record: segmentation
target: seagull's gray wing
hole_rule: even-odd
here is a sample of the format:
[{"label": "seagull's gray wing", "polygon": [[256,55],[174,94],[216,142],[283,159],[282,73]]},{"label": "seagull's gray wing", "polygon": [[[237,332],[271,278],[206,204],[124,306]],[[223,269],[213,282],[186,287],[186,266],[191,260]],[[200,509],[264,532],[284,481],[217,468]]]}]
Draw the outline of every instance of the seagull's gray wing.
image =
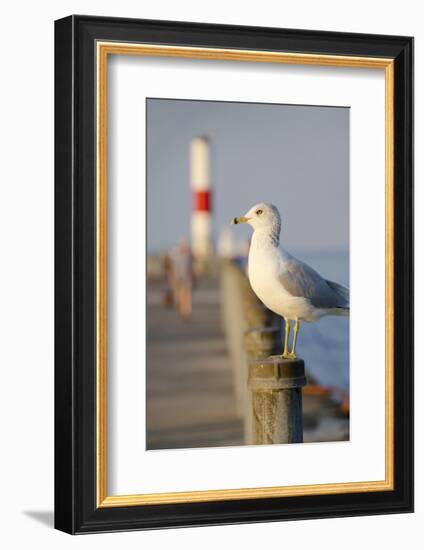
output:
[{"label": "seagull's gray wing", "polygon": [[350,292],[344,287],[331,281],[327,281],[308,265],[292,257],[285,259],[281,269],[279,277],[281,282],[285,288],[292,296],[308,298],[314,307],[327,309],[336,308],[341,308],[345,309],[349,307],[348,297]]}]

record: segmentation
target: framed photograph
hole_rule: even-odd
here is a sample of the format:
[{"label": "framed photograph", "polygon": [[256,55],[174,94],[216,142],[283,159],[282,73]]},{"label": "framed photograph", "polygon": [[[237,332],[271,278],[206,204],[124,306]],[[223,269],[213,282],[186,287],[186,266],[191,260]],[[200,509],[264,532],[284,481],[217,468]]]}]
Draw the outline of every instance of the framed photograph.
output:
[{"label": "framed photograph", "polygon": [[404,37],[77,16],[71,16],[55,22],[55,526],[71,534],[111,531],[406,512],[413,510],[413,38]]}]

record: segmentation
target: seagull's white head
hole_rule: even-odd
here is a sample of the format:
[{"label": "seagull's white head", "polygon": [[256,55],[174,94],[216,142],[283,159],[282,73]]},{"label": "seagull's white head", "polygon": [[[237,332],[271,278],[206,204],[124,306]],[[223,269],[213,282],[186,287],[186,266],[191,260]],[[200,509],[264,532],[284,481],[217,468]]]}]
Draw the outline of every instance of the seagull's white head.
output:
[{"label": "seagull's white head", "polygon": [[233,219],[233,224],[246,223],[252,226],[255,231],[265,231],[273,234],[279,236],[281,224],[281,218],[278,210],[274,205],[263,203],[259,203],[254,206],[243,216],[237,217]]}]

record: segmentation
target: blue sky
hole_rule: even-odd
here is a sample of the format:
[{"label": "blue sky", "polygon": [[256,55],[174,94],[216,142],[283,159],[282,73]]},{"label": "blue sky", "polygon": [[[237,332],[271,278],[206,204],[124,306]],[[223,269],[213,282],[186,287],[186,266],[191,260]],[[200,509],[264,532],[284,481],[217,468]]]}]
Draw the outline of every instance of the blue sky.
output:
[{"label": "blue sky", "polygon": [[[234,216],[242,214],[257,202],[271,202],[278,207],[282,216],[282,243],[285,248],[296,250],[347,250],[349,235],[349,109],[337,107],[278,105],[180,100],[147,99],[147,159],[148,251],[156,251],[173,246],[181,237],[190,235],[191,192],[189,182],[189,145],[192,138],[205,134],[211,139],[214,218],[214,235],[216,239]],[[241,227],[235,233],[240,241],[249,237],[249,228]]]}]

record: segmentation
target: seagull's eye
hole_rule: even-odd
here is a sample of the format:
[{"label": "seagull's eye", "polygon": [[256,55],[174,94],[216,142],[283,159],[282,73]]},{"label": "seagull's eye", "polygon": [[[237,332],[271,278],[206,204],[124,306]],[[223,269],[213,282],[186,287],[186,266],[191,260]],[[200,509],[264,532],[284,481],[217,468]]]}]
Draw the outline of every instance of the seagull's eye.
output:
[{"label": "seagull's eye", "polygon": [[263,212],[263,210],[262,209],[258,209],[256,212],[257,215],[261,215]]}]

